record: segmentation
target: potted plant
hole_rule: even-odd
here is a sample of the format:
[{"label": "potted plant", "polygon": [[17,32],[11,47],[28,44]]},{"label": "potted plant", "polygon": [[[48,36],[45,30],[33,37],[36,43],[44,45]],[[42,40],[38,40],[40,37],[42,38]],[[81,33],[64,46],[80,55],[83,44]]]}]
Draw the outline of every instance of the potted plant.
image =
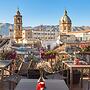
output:
[{"label": "potted plant", "polygon": [[45,53],[45,54],[48,58],[52,59],[56,57],[57,52],[52,50],[50,50]]}]

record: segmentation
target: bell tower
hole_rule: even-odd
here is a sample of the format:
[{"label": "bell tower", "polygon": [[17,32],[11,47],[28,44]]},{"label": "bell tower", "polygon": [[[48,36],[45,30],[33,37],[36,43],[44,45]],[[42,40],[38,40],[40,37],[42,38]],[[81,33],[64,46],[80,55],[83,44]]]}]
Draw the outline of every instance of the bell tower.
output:
[{"label": "bell tower", "polygon": [[66,33],[71,32],[72,23],[70,18],[67,13],[67,10],[65,10],[64,13],[64,15],[61,19],[59,23],[60,34],[61,33]]},{"label": "bell tower", "polygon": [[18,9],[15,16],[14,17],[14,39],[16,40],[17,44],[21,38],[22,40],[22,15],[20,13],[19,9]]}]

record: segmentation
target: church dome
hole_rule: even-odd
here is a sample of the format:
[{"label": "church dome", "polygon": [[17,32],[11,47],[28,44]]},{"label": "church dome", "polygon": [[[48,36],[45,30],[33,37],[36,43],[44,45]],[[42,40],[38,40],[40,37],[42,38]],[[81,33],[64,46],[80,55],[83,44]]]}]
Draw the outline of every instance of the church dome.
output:
[{"label": "church dome", "polygon": [[61,19],[61,23],[71,23],[71,20],[67,14],[67,13],[66,9],[64,12],[64,15]]}]

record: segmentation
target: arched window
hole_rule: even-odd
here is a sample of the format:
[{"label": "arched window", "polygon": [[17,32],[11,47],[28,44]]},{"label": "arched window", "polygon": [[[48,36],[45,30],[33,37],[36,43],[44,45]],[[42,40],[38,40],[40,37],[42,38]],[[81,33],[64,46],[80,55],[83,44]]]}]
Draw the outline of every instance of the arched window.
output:
[{"label": "arched window", "polygon": [[20,18],[17,18],[17,22],[20,23]]}]

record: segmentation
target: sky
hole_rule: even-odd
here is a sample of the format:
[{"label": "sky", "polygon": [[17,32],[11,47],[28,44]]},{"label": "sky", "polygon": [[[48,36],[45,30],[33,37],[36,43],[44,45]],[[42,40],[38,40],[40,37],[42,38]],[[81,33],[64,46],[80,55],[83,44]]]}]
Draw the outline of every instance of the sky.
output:
[{"label": "sky", "polygon": [[0,3],[0,23],[12,23],[13,25],[14,21],[14,18],[13,18],[16,13],[18,6],[19,8],[19,9],[23,17],[23,26],[30,26],[34,27],[32,26],[43,25],[57,25],[59,24],[59,20],[60,20],[64,13],[65,8],[66,9],[68,13],[68,15],[71,19],[72,21],[72,25],[75,26],[90,26],[90,0],[1,0]]}]

